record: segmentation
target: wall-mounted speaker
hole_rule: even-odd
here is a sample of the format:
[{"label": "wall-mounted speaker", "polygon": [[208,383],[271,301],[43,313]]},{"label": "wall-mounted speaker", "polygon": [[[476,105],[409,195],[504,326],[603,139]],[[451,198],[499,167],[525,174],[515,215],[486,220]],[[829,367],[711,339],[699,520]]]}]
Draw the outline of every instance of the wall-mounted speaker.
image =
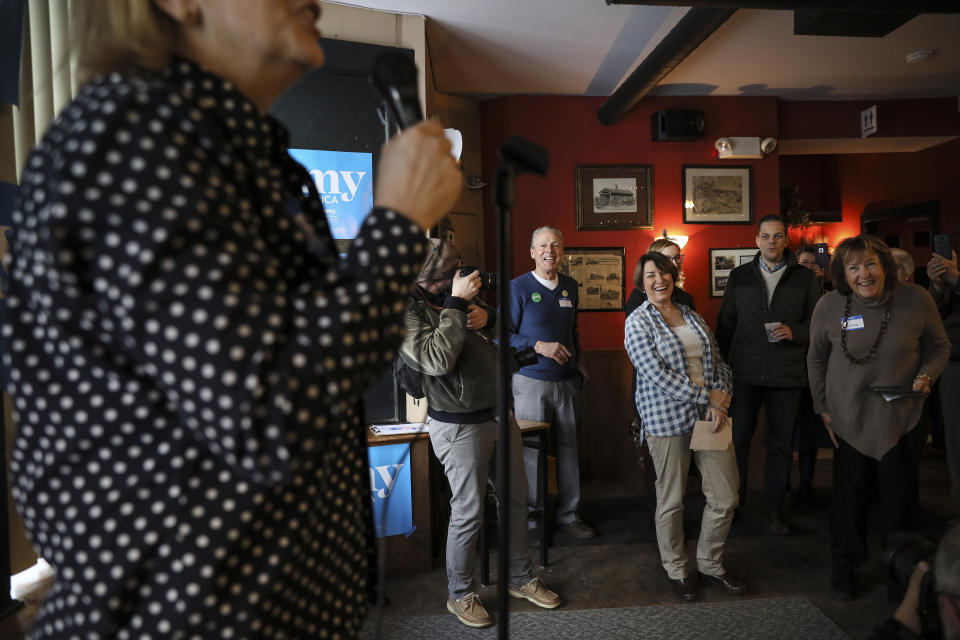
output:
[{"label": "wall-mounted speaker", "polygon": [[689,141],[698,140],[704,136],[705,124],[703,112],[699,110],[685,109],[670,109],[656,112],[651,115],[651,134],[653,142],[662,141]]}]

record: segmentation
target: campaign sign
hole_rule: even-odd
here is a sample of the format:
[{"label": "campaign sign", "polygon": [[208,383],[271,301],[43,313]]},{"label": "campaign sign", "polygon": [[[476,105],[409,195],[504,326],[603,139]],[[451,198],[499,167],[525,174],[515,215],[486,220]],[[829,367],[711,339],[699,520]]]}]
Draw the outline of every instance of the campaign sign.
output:
[{"label": "campaign sign", "polygon": [[413,531],[412,512],[412,478],[410,466],[410,447],[409,443],[368,447],[369,459],[370,487],[373,505],[374,524],[377,538],[401,534],[408,534]]},{"label": "campaign sign", "polygon": [[331,151],[308,149],[289,149],[289,154],[309,172],[322,200],[332,235],[336,239],[350,239],[355,238],[363,221],[373,207],[372,153]]}]

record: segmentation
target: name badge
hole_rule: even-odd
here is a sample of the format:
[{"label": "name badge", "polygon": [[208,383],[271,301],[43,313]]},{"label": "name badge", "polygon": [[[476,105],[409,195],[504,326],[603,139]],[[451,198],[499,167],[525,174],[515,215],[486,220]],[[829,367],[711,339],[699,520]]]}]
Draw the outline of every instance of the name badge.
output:
[{"label": "name badge", "polygon": [[561,307],[572,308],[573,305],[571,300],[566,299],[563,299],[559,300],[559,306]]},{"label": "name badge", "polygon": [[864,321],[862,315],[858,315],[847,318],[841,318],[841,328],[847,330],[853,330],[864,329]]}]

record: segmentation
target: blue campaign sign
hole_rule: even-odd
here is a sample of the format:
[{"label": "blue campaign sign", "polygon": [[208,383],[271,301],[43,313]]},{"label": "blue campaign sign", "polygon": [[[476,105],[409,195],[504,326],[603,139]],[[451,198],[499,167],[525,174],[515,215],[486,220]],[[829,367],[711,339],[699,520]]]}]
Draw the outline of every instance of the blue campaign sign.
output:
[{"label": "blue campaign sign", "polygon": [[414,530],[412,514],[412,477],[410,465],[410,447],[409,443],[368,447],[369,459],[370,487],[372,499],[375,529],[377,538],[401,534],[409,535]]},{"label": "blue campaign sign", "polygon": [[332,151],[309,149],[289,149],[290,155],[308,170],[323,202],[331,232],[335,239],[351,239],[355,237],[363,221],[373,206],[372,153]]}]

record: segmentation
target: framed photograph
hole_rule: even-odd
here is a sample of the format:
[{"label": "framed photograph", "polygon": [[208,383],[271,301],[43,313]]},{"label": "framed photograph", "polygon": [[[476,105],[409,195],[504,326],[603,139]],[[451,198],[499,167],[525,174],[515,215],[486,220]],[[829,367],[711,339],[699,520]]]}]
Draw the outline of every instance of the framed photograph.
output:
[{"label": "framed photograph", "polygon": [[753,220],[752,179],[752,166],[683,166],[683,201],[684,205],[683,222],[687,224],[707,223],[712,224],[751,224]]},{"label": "framed photograph", "polygon": [[653,228],[653,165],[598,165],[594,166],[577,166],[576,171],[576,198],[577,230],[621,230]]},{"label": "framed photograph", "polygon": [[625,298],[625,249],[621,247],[593,247],[587,248],[565,247],[560,272],[572,277],[578,282],[578,311],[623,311]]},{"label": "framed photograph", "polygon": [[722,297],[726,287],[730,272],[736,267],[751,262],[758,251],[757,247],[747,248],[709,249],[710,285],[710,297]]}]

